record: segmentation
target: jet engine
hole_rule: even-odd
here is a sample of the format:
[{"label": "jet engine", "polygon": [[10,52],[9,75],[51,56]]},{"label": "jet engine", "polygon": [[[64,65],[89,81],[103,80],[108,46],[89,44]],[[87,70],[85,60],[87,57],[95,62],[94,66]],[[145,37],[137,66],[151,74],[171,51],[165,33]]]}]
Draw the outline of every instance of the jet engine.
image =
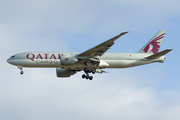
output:
[{"label": "jet engine", "polygon": [[70,76],[75,74],[76,72],[72,70],[63,69],[59,68],[56,68],[56,71],[57,77],[70,77]]},{"label": "jet engine", "polygon": [[73,65],[79,61],[77,60],[79,59],[75,58],[75,56],[61,56],[60,61],[61,59],[61,65],[68,66]]},{"label": "jet engine", "polygon": [[109,65],[107,62],[100,60],[99,66],[97,67],[103,67],[101,68],[105,67],[108,67]]}]

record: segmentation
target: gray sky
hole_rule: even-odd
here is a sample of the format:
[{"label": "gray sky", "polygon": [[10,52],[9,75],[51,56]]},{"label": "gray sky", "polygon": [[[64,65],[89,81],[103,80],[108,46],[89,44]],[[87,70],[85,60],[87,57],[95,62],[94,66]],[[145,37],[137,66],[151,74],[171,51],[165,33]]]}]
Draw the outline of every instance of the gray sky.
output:
[{"label": "gray sky", "polygon": [[[106,120],[157,120],[161,119],[166,120],[179,120],[180,116],[180,96],[179,65],[177,60],[179,60],[179,40],[180,14],[180,1],[176,0],[152,0],[148,1],[140,0],[95,0],[39,0],[33,0],[29,1],[23,0],[8,0],[4,1],[0,0],[0,40],[1,44],[0,51],[1,56],[0,59],[1,72],[0,87],[0,119],[5,120],[48,120],[52,119],[75,120],[83,119],[92,120],[97,120],[101,119]],[[162,44],[160,50],[171,48],[175,50],[167,54],[168,59],[164,64],[156,63],[148,65],[125,69],[107,69],[108,74],[95,74],[93,81],[89,81],[81,79],[83,71],[69,78],[57,78],[55,69],[28,68],[24,68],[25,75],[21,76],[17,67],[8,64],[6,61],[11,55],[22,52],[31,51],[67,51],[82,52],[106,40],[115,36],[121,32],[130,31],[128,34],[117,40],[112,48],[109,52],[138,52],[148,40],[160,30],[167,30]]]}]

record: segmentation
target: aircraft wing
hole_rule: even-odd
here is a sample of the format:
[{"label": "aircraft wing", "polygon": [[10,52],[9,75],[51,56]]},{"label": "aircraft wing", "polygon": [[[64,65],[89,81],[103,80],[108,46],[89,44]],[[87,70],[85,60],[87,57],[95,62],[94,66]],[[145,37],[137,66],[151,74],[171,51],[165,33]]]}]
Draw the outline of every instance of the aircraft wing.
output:
[{"label": "aircraft wing", "polygon": [[82,59],[86,59],[92,57],[98,56],[102,56],[107,50],[111,48],[111,47],[114,43],[115,39],[116,40],[123,35],[129,32],[122,32],[122,33],[104,42],[86,51],[82,53],[81,53],[75,57]]}]

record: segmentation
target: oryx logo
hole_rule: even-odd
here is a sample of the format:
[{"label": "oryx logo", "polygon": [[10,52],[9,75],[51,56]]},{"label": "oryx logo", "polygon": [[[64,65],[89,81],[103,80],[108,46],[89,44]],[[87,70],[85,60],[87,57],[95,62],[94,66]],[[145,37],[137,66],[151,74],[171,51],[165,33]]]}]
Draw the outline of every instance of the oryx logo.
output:
[{"label": "oryx logo", "polygon": [[164,33],[160,35],[154,39],[145,47],[143,51],[146,53],[151,51],[155,54],[156,53],[158,53],[160,46],[160,45],[162,41],[159,41],[163,38],[164,38],[165,33]]},{"label": "oryx logo", "polygon": [[68,61],[68,58],[64,59],[67,61]]}]

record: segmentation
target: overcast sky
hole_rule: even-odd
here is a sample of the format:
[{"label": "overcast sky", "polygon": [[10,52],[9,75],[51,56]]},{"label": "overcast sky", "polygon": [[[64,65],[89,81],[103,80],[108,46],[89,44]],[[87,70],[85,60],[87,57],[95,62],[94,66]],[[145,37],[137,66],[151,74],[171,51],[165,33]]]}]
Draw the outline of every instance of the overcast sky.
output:
[{"label": "overcast sky", "polygon": [[[69,120],[124,120],[176,120],[180,120],[180,98],[179,55],[180,11],[180,0],[86,0],[0,0],[0,41],[1,45],[0,50],[0,71],[1,75],[0,84],[0,120],[56,120],[54,119]],[[110,73],[102,74],[95,74],[92,81],[81,79],[82,71],[69,78],[57,78],[55,69],[28,68],[24,68],[25,75],[21,76],[17,67],[9,64],[5,61],[13,54],[29,51],[67,51],[82,52],[117,35],[122,32],[129,31],[129,33],[119,38],[108,52],[137,52],[160,30],[166,30],[166,34],[159,50],[163,50],[169,48],[174,50],[167,54],[167,59],[164,64],[156,63],[132,68],[122,69],[106,69]]]}]

